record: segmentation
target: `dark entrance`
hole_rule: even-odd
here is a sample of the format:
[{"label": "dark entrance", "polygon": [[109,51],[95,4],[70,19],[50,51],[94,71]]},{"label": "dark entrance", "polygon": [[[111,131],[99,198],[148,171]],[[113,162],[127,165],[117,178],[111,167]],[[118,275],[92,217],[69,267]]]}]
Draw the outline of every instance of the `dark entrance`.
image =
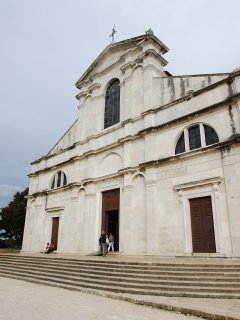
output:
[{"label": "dark entrance", "polygon": [[216,250],[213,219],[212,208],[211,197],[203,197],[199,198],[191,199],[190,201],[191,221],[192,233],[193,253],[215,253]]},{"label": "dark entrance", "polygon": [[54,243],[56,246],[56,251],[57,249],[58,237],[59,221],[59,217],[56,217],[52,219],[52,230],[51,243]]},{"label": "dark entrance", "polygon": [[115,251],[119,251],[119,207],[120,191],[119,189],[116,189],[108,191],[102,193],[102,230],[106,231],[108,235],[112,233],[114,237],[114,247]]}]

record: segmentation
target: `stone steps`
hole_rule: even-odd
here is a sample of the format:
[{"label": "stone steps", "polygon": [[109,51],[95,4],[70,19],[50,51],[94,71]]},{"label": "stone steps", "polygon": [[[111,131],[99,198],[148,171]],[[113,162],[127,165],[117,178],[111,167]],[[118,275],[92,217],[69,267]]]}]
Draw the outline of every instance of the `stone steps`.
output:
[{"label": "stone steps", "polygon": [[[50,268],[52,267],[57,270],[66,270],[66,266],[68,271],[79,272],[80,269],[82,272],[96,274],[102,274],[107,273],[108,275],[110,270],[112,276],[120,274],[126,277],[134,277],[145,278],[146,276],[154,278],[158,277],[163,278],[171,278],[180,279],[185,278],[189,279],[194,278],[199,278],[199,280],[206,278],[212,279],[213,275],[216,280],[222,279],[224,281],[233,281],[239,282],[240,276],[240,272],[236,270],[224,270],[224,272],[221,272],[214,270],[210,272],[206,271],[202,272],[192,269],[191,271],[187,270],[180,270],[181,266],[178,266],[178,269],[167,271],[162,270],[162,268],[158,270],[142,269],[135,270],[134,268],[130,269],[126,269],[125,266],[119,268],[109,267],[109,265],[99,267],[98,265],[94,266],[87,265],[87,261],[85,264],[78,264],[74,266],[72,263],[70,265],[65,263],[64,264],[58,263],[54,261],[47,261],[45,262],[41,261],[41,268],[45,267]],[[36,261],[22,261],[17,261],[19,267],[26,265],[30,266],[33,268],[40,265],[40,263]],[[0,264],[5,262],[8,266],[16,264],[15,262],[8,259],[0,259]]]},{"label": "stone steps", "polygon": [[[239,288],[240,284],[240,278],[235,279],[235,277],[225,279],[225,278],[220,277],[212,279],[213,278],[185,277],[177,277],[179,278],[157,276],[159,275],[149,276],[146,280],[146,276],[140,276],[138,274],[131,276],[131,283],[150,284],[162,284],[171,285],[178,280],[178,286],[202,286],[215,287],[217,282],[217,287],[224,287],[229,286]],[[22,265],[18,265],[17,269],[29,273],[33,272],[37,273],[48,274],[52,272],[60,277],[67,274],[67,275],[75,277],[83,277],[93,279],[101,279],[111,281],[116,281],[123,282],[129,279],[129,275],[121,273],[113,273],[109,274],[107,270],[103,272],[96,271],[94,272],[90,272],[87,270],[76,270],[74,271],[69,268],[67,270],[62,268],[52,267],[32,267]],[[0,270],[4,270],[6,268],[9,270],[15,270],[16,268],[14,264],[0,262]]]},{"label": "stone steps", "polygon": [[240,275],[240,265],[232,265],[234,266],[222,265],[217,267],[211,264],[209,265],[201,265],[173,264],[175,265],[167,264],[162,264],[152,265],[151,263],[138,265],[140,264],[115,262],[115,263],[107,261],[106,262],[102,261],[77,260],[53,258],[49,259],[45,258],[36,258],[9,256],[4,256],[0,254],[0,261],[5,261],[14,262],[14,260],[20,263],[37,264],[38,266],[41,261],[41,265],[45,265],[44,264],[57,266],[58,265],[65,266],[63,265],[70,266],[73,268],[85,267],[93,269],[106,270],[106,269],[114,268],[114,270],[121,269],[127,270],[127,272],[136,272],[136,270],[139,272],[150,272],[154,273],[161,272],[184,272],[200,272],[204,274],[208,273],[213,274],[217,272],[224,274],[227,272],[235,272]]},{"label": "stone steps", "polygon": [[[51,270],[54,272],[54,276],[60,279],[73,281],[77,282],[84,281],[90,284],[92,283],[97,284],[95,283],[105,284],[106,282],[111,286],[119,286],[129,288],[149,289],[156,290],[158,289],[169,290],[169,288],[173,288],[175,290],[181,287],[185,291],[206,291],[206,290],[214,292],[218,290],[218,292],[223,293],[231,292],[232,293],[239,293],[239,284],[233,283],[223,283],[207,282],[203,283],[198,281],[192,281],[178,282],[176,287],[176,281],[160,280],[152,281],[148,279],[147,280],[133,279],[129,282],[129,279],[117,277],[118,278],[105,275],[106,276],[95,276],[83,274],[78,275],[61,272],[61,273]],[[26,269],[18,269],[18,275],[24,272],[31,276],[38,275],[43,276],[47,278],[52,274],[50,270],[40,271],[35,269],[35,270],[24,268]],[[8,268],[8,272],[16,272],[14,268]],[[0,272],[3,274],[6,270],[0,267]]]},{"label": "stone steps", "polygon": [[216,293],[211,293],[207,291],[197,292],[189,292],[169,290],[166,291],[162,290],[152,291],[148,290],[140,291],[136,289],[123,288],[117,287],[113,287],[109,288],[109,286],[96,284],[94,285],[88,284],[85,282],[80,282],[77,284],[74,282],[60,280],[53,278],[46,279],[45,277],[36,276],[32,277],[27,275],[20,274],[13,272],[8,273],[8,272],[1,273],[1,276],[3,276],[20,280],[24,280],[30,282],[38,284],[53,286],[71,290],[87,292],[92,293],[96,292],[103,291],[107,293],[127,294],[153,296],[179,297],[203,298],[234,299],[239,299],[240,295],[232,293],[230,294]]},{"label": "stone steps", "polygon": [[105,261],[101,256],[99,260],[81,260],[53,258],[48,256],[44,257],[31,257],[4,255],[0,255],[0,272],[1,276],[10,277],[27,281],[55,286],[59,286],[74,290],[79,290],[84,289],[120,293],[128,293],[138,295],[165,296],[203,297],[212,298],[240,298],[240,265],[223,265],[204,264],[200,266],[196,264],[173,264],[129,263],[117,261]]},{"label": "stone steps", "polygon": [[134,266],[136,268],[140,268],[147,267],[152,269],[157,268],[164,268],[164,267],[172,269],[178,268],[179,266],[182,268],[197,268],[200,270],[203,268],[210,268],[222,270],[223,269],[235,269],[240,270],[240,264],[233,264],[229,263],[221,264],[215,264],[213,263],[209,264],[205,263],[199,264],[187,263],[181,264],[183,263],[165,263],[143,262],[132,262],[120,261],[106,260],[99,257],[99,260],[95,259],[95,260],[80,259],[60,258],[54,257],[50,255],[32,256],[27,256],[4,254],[0,253],[0,257],[5,260],[30,261],[49,261],[47,262],[53,261],[57,264],[58,263],[63,264],[67,264],[72,263],[76,265],[86,264],[93,265],[111,265],[123,267],[122,266],[126,268]]}]

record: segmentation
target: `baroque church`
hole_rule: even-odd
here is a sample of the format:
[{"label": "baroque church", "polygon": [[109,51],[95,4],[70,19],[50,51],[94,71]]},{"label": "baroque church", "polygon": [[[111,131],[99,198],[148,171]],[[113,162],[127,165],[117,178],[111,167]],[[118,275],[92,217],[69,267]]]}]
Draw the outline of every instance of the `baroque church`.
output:
[{"label": "baroque church", "polygon": [[116,251],[123,255],[235,257],[240,257],[240,68],[228,73],[188,75],[172,75],[164,69],[167,64],[164,54],[170,49],[153,34],[145,34],[134,38],[112,43],[106,47],[75,84],[80,93],[76,96],[79,102],[77,119],[62,137],[46,155],[32,162],[23,245],[22,252],[41,252],[48,242],[54,242],[59,253],[95,254],[99,249],[98,241],[101,230],[114,234]]}]

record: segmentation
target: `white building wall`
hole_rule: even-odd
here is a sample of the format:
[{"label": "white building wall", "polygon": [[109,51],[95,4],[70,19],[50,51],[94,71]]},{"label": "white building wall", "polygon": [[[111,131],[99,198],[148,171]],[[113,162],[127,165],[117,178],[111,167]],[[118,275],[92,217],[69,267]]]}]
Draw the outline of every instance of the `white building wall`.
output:
[{"label": "white building wall", "polygon": [[[98,239],[101,229],[102,203],[102,191],[120,188],[119,249],[122,254],[132,254],[171,256],[192,254],[192,247],[189,199],[196,197],[210,196],[212,201],[217,254],[228,256],[240,256],[239,216],[240,196],[239,178],[240,170],[239,141],[228,143],[225,147],[217,145],[175,156],[176,143],[182,132],[194,124],[208,124],[216,130],[220,143],[229,141],[240,133],[240,122],[239,83],[239,76],[231,81],[224,81],[230,74],[170,77],[163,72],[163,57],[155,55],[160,52],[159,45],[147,41],[136,46],[128,44],[123,49],[113,48],[103,54],[97,64],[82,81],[79,99],[79,118],[47,155],[33,163],[30,178],[30,187],[23,246],[23,251],[42,251],[51,238],[52,218],[59,217],[58,252],[89,254],[98,250]],[[120,80],[120,122],[112,127],[104,129],[105,92],[110,81],[116,78]],[[67,176],[67,186],[51,190],[51,182],[55,173],[61,169]],[[146,50],[156,50],[148,52],[145,56]]]}]

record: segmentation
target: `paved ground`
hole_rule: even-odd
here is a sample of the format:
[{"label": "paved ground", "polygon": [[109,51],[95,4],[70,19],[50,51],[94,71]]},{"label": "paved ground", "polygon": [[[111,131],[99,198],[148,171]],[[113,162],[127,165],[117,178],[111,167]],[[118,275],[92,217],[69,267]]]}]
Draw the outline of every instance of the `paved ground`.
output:
[{"label": "paved ground", "polygon": [[[53,290],[56,290],[56,296],[63,291],[66,299],[73,299],[72,305],[70,300],[63,305],[67,309],[61,313],[64,316],[57,320],[65,319],[69,320],[74,319],[79,316],[84,316],[84,319],[110,319],[112,320],[125,319],[133,320],[138,319],[172,319],[200,319],[192,317],[185,317],[182,315],[154,309],[145,309],[148,307],[143,307],[102,297],[89,295],[78,292],[70,292],[67,290],[46,287],[42,287],[36,291],[40,305],[40,309],[45,311],[44,302],[44,293],[48,298],[48,292],[52,291],[48,305],[57,305],[57,309],[61,310],[62,305],[58,306],[58,300],[61,301],[61,296],[57,301],[52,299],[52,295],[55,295]],[[146,296],[111,293],[101,291],[99,295],[108,295],[117,298],[122,298],[142,304],[143,301],[150,304],[164,309],[168,309],[172,307],[177,310],[184,309],[193,314],[198,315],[202,312],[210,319],[240,319],[240,299],[216,299],[198,298],[176,297],[164,297]],[[216,258],[186,257],[169,258],[151,257],[127,257],[114,254],[109,256],[103,260],[106,261],[161,263],[201,264],[211,264],[240,265],[240,258],[230,259],[220,257]],[[29,284],[24,282],[24,285],[20,280],[21,286],[17,281],[15,285],[7,287],[8,293],[6,300],[12,294],[10,291],[16,292],[14,300],[17,301],[17,296],[21,291],[26,292],[26,296],[16,310],[24,308],[24,304],[27,300],[27,294],[33,290],[35,285]],[[55,253],[47,256],[48,259],[57,258],[102,261],[102,257],[85,256]],[[4,313],[0,311],[0,320],[5,319],[7,315],[9,320],[13,319],[22,320],[22,318],[9,313],[7,306],[5,310],[6,314],[2,319]],[[0,285],[2,290],[0,292],[0,308],[2,309],[2,302],[4,298],[1,295],[4,290],[2,284],[13,281],[8,279],[0,278]],[[46,313],[48,313],[47,320],[57,319],[58,314],[53,313],[49,314],[49,306]],[[32,254],[22,253],[20,255],[40,257],[46,257],[46,255],[39,253]],[[69,311],[68,307],[73,314],[72,318],[67,315]],[[37,301],[33,302],[34,308],[38,309]],[[38,320],[39,318],[27,318],[24,314],[24,319]],[[46,315],[40,313],[41,319]],[[4,302],[4,305],[8,306],[8,302]],[[9,303],[9,311],[12,307]],[[96,306],[92,311],[92,305]],[[30,308],[27,313],[31,314]]]},{"label": "paved ground", "polygon": [[200,318],[175,313],[132,304],[127,302],[119,301],[83,293],[70,291],[62,289],[38,285],[22,281],[4,278],[0,278],[0,320],[38,320],[42,319],[51,320],[74,320],[78,319],[91,320],[147,320],[195,320]]},{"label": "paved ground", "polygon": [[108,254],[106,258],[99,256],[88,256],[77,254],[68,254],[58,253],[54,252],[54,253],[48,255],[41,253],[31,253],[23,252],[19,254],[14,254],[17,256],[43,257],[52,258],[57,258],[83,260],[100,260],[117,262],[152,263],[162,263],[185,264],[211,264],[218,265],[216,264],[235,265],[240,265],[240,257],[236,258],[228,258],[220,257],[212,258],[211,256],[207,257],[201,257],[201,255],[197,255],[189,257],[181,257],[183,256],[175,257],[168,257],[146,256],[124,256],[120,254],[116,253],[112,253]]},{"label": "paved ground", "polygon": [[[149,302],[161,305],[168,305],[179,308],[185,308],[189,310],[204,312],[210,315],[212,315],[212,319],[218,315],[224,316],[228,319],[240,319],[240,299],[218,299],[198,298],[176,297],[168,297],[146,296],[136,295],[133,297],[137,300]],[[130,295],[124,295],[130,297]]]}]

